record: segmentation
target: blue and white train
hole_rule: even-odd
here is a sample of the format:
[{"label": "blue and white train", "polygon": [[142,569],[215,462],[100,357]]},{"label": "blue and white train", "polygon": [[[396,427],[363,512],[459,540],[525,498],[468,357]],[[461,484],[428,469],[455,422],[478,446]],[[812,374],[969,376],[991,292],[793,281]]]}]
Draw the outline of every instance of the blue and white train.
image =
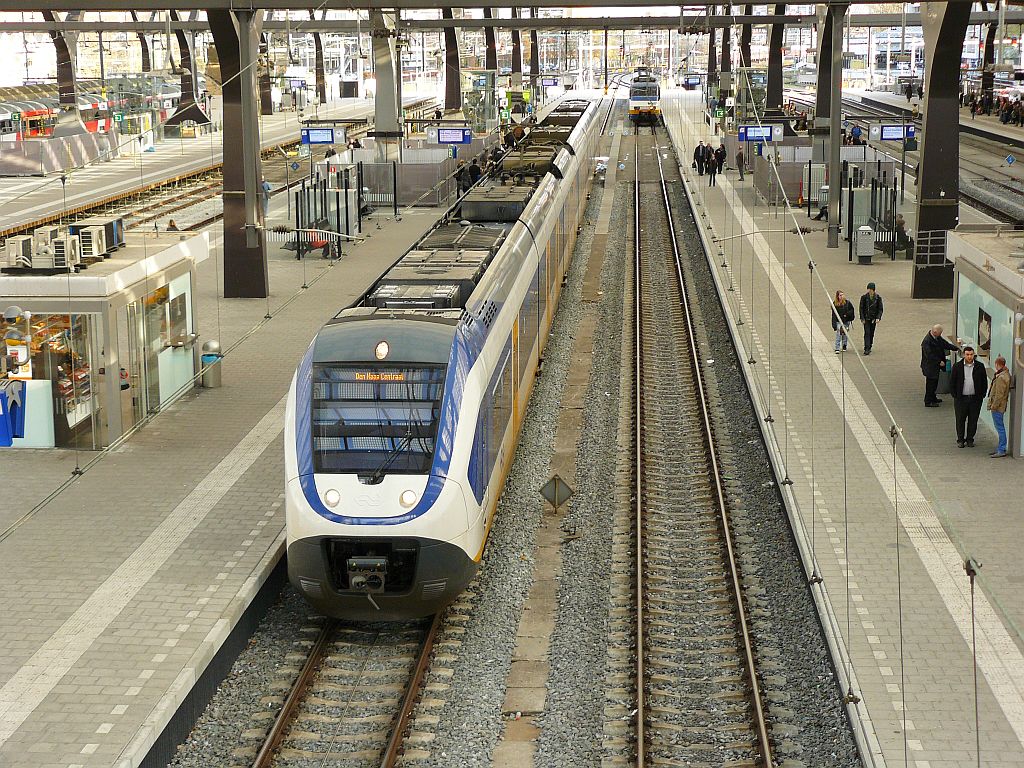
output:
[{"label": "blue and white train", "polygon": [[661,123],[660,96],[660,85],[658,79],[648,67],[639,67],[634,72],[630,83],[628,111],[630,120],[637,124],[657,125]]},{"label": "blue and white train", "polygon": [[391,620],[431,615],[455,599],[471,580],[480,562],[515,447],[586,203],[600,131],[597,100],[564,101],[512,154],[551,151],[551,161],[533,185],[503,183],[499,177],[484,179],[353,305],[341,311],[320,330],[305,353],[292,382],[286,407],[285,452],[288,573],[293,584],[317,610],[330,616],[364,620]]}]

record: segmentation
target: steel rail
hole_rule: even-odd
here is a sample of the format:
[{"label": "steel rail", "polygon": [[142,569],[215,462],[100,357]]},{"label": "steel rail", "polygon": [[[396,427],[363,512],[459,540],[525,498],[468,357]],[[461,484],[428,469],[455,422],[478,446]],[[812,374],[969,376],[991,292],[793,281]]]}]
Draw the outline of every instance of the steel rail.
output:
[{"label": "steel rail", "polygon": [[431,625],[424,640],[416,666],[403,696],[402,703],[380,763],[381,768],[393,768],[401,754],[408,722],[420,690],[431,656],[435,640],[441,625],[442,612],[438,612],[433,618]]},{"label": "steel rail", "polygon": [[[741,579],[732,537],[727,504],[722,483],[722,472],[715,450],[714,434],[706,390],[706,384],[700,360],[698,343],[695,336],[692,309],[686,292],[687,283],[683,273],[682,261],[672,214],[672,209],[660,154],[656,147],[657,162],[663,201],[668,225],[680,294],[680,302],[686,322],[686,332],[690,347],[690,363],[694,373],[702,423],[719,515],[725,543],[733,591],[743,643],[758,739],[760,745],[762,765],[769,767],[773,765],[772,752],[762,696],[757,678],[752,638],[744,603]],[[637,189],[637,202],[639,198],[639,183]]]},{"label": "steel rail", "polygon": [[639,141],[634,148],[634,256],[635,260],[634,279],[634,296],[635,394],[635,497],[636,501],[635,516],[636,541],[635,545],[636,569],[636,739],[637,768],[644,768],[646,747],[645,741],[644,642],[643,541],[643,448],[641,387],[643,358],[641,283],[641,243]]},{"label": "steel rail", "polygon": [[336,626],[335,621],[326,621],[311,650],[309,655],[274,722],[260,750],[252,763],[252,768],[269,768],[290,724],[298,712],[300,706],[306,695],[310,684],[326,653]]}]

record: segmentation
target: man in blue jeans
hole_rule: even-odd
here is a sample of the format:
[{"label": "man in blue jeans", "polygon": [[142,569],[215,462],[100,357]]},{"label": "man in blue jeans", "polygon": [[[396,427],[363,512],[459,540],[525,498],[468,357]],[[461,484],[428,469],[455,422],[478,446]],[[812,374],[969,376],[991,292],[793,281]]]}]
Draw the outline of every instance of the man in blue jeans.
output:
[{"label": "man in blue jeans", "polygon": [[990,410],[998,438],[998,444],[996,449],[990,456],[995,459],[1007,456],[1007,438],[1004,419],[1010,388],[1010,374],[1003,356],[997,356],[994,362],[994,374],[989,390],[988,410]]}]

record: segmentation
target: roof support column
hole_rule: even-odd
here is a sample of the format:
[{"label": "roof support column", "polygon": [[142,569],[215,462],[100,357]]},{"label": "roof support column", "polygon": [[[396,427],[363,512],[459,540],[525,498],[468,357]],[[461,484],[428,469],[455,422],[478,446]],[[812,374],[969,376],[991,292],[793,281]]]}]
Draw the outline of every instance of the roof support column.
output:
[{"label": "roof support column", "polygon": [[[60,113],[52,134],[55,137],[68,136],[86,133],[87,129],[81,119],[77,98],[77,85],[75,69],[75,63],[77,43],[77,33],[54,31],[49,31],[56,52],[58,93]],[[44,10],[42,14],[47,22],[60,21],[53,12]],[[76,21],[81,13],[77,11],[69,11],[64,21]]]},{"label": "roof support column", "polygon": [[[496,34],[494,26],[487,26],[484,31],[485,35],[485,69],[497,72]],[[490,6],[483,9],[484,18],[489,19],[493,18]]]},{"label": "roof support column", "polygon": [[262,180],[255,66],[259,34],[263,18],[263,11],[242,10],[234,11],[210,10],[208,19],[216,47],[221,71],[223,107],[223,184],[224,294],[226,298],[265,298],[269,291],[265,236],[262,223],[259,189]]},{"label": "roof support column", "polygon": [[[319,32],[312,32],[314,48],[316,90],[320,103],[323,104],[327,102],[325,63],[322,38]],[[314,10],[309,10],[310,20],[315,20]],[[323,11],[323,17],[326,18],[326,11]]]},{"label": "roof support column", "polygon": [[[444,27],[444,45],[445,67],[444,77],[445,87],[445,112],[462,110],[461,75],[460,60],[457,36],[457,29],[453,27]],[[442,19],[453,19],[453,12],[451,7],[442,8]]]},{"label": "roof support column", "polygon": [[[981,80],[981,96],[988,96],[988,105],[991,107],[994,89],[994,68],[996,56],[996,47],[995,42],[998,29],[998,22],[994,21],[988,24],[983,53],[983,66]],[[983,10],[988,10],[988,3],[981,2]],[[1000,0],[996,1],[995,7],[1000,7]]]},{"label": "roof support column", "polygon": [[[537,29],[531,29],[530,34],[530,61],[531,87],[534,93],[537,93],[538,79],[540,72],[540,59],[539,36]],[[530,9],[530,17],[534,19],[538,18],[538,11],[535,7]]]},{"label": "roof support column", "polygon": [[377,162],[386,162],[399,159],[401,128],[400,124],[399,83],[400,71],[397,66],[395,23],[395,13],[371,12],[371,37],[376,84],[375,100],[374,129],[370,134],[374,139]]},{"label": "roof support column", "polygon": [[[145,32],[139,31],[137,35],[140,44],[141,54],[141,71],[144,73],[152,71],[152,64],[149,43]],[[137,12],[133,10],[130,14],[133,21],[138,22],[138,17]]]},{"label": "roof support column", "polygon": [[842,191],[841,180],[841,139],[842,62],[843,46],[842,25],[849,5],[828,5],[828,13],[831,20],[831,79],[829,113],[829,186],[827,248],[839,248],[840,224],[839,208]]},{"label": "roof support column", "polygon": [[[732,95],[732,73],[731,44],[732,26],[722,28],[721,58],[720,65],[719,88],[719,95],[727,97]],[[727,17],[732,15],[732,5],[725,5],[724,10]],[[723,117],[722,122],[724,128],[725,119]]]},{"label": "roof support column", "polygon": [[[272,89],[269,35],[265,33],[260,34],[258,76],[261,115],[273,115]],[[320,98],[321,104],[326,99]]]},{"label": "roof support column", "polygon": [[[521,34],[518,26],[513,26],[511,31],[512,45],[510,86],[514,90],[521,90],[523,69],[522,62],[522,51]],[[519,19],[519,10],[512,7],[511,12],[513,19]]]},{"label": "roof support column", "polygon": [[944,232],[954,228],[959,220],[959,77],[963,43],[970,18],[970,3],[927,2],[922,4],[922,21],[925,50],[925,95],[918,181],[917,236],[912,286],[912,298],[948,298],[953,296],[954,278],[952,264],[946,259]]},{"label": "roof support column", "polygon": [[[785,25],[781,23],[771,24],[769,35],[768,66],[767,78],[766,110],[777,110],[781,108],[783,103],[783,61],[782,50],[785,32]],[[786,11],[786,4],[776,4],[774,12],[778,15],[784,15]]]},{"label": "roof support column", "polygon": [[[752,26],[748,23],[742,25],[739,47],[740,63],[740,68],[745,68],[750,67],[751,55]],[[745,5],[745,15],[753,15],[753,5]]]},{"label": "roof support column", "polygon": [[[210,120],[198,103],[194,73],[194,54],[191,42],[183,29],[175,29],[174,33],[177,41],[180,54],[180,83],[181,95],[175,113],[166,121],[165,126],[172,126],[179,125],[185,121],[192,121],[198,124],[208,124]],[[179,21],[177,12],[172,9],[169,13],[172,21]]]},{"label": "roof support column", "polygon": [[[814,162],[825,162],[825,137],[828,127],[828,117],[831,106],[832,80],[832,37],[833,25],[832,16],[825,7],[818,5],[817,10],[817,52],[816,92],[814,118],[814,132],[812,140],[812,158]],[[814,139],[818,136],[822,137],[820,141]]]},{"label": "roof support column", "polygon": [[[716,39],[717,31],[715,27],[708,27],[707,84],[707,97],[709,98],[715,95],[715,87],[718,76],[718,68],[716,45]],[[723,46],[726,45],[726,40],[730,34],[727,28],[723,30]],[[717,6],[709,6],[708,11],[709,15],[714,15],[717,10]]]}]

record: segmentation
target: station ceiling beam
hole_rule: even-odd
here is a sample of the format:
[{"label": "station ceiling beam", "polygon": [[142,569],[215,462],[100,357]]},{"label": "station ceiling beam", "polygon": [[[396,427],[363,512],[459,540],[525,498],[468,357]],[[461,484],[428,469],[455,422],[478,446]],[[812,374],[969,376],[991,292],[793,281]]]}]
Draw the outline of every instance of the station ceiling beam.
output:
[{"label": "station ceiling beam", "polygon": [[[222,10],[226,11],[259,10],[293,10],[308,12],[311,0],[74,0],[75,7],[82,11],[105,11]],[[436,10],[439,6],[435,0],[323,0],[316,5],[318,10]],[[573,7],[613,7],[646,8],[654,6],[679,7],[679,3],[666,0],[531,0],[530,7],[562,8]],[[9,0],[3,10],[28,12],[45,10],[66,11],[68,0]],[[489,0],[488,5],[492,8],[519,8],[523,0]],[[447,5],[458,8],[479,8],[482,0],[446,0]],[[688,7],[712,6],[721,5],[721,0],[690,0],[684,4]],[[837,0],[836,5],[867,4],[877,0]],[[946,0],[952,5],[971,4],[974,0]],[[834,3],[826,2],[818,5],[830,5]]]},{"label": "station ceiling beam", "polygon": [[[402,19],[397,23],[400,29],[421,31],[454,27],[464,29],[480,29],[491,28],[551,31],[612,29],[617,30],[698,28],[702,26],[717,28],[741,24],[765,25],[779,23],[794,26],[805,26],[814,22],[814,16],[789,15],[690,16],[640,17],[620,17],[524,18],[513,21],[508,18]],[[166,21],[90,21],[67,22],[23,21],[0,21],[0,32],[20,33],[77,32],[164,32],[169,28]],[[346,19],[286,20],[266,20],[262,29],[271,32],[313,33],[353,33],[357,31],[357,21]],[[849,17],[851,26],[881,28],[902,26],[902,14],[857,14]],[[170,29],[201,32],[210,29],[205,20],[170,21]],[[999,21],[996,12],[973,12],[970,24],[989,24]],[[1007,10],[1005,19],[1007,24],[1024,24],[1024,10]],[[911,13],[907,15],[907,25],[920,26],[920,13]],[[367,22],[363,21],[358,28],[367,31]]]}]

